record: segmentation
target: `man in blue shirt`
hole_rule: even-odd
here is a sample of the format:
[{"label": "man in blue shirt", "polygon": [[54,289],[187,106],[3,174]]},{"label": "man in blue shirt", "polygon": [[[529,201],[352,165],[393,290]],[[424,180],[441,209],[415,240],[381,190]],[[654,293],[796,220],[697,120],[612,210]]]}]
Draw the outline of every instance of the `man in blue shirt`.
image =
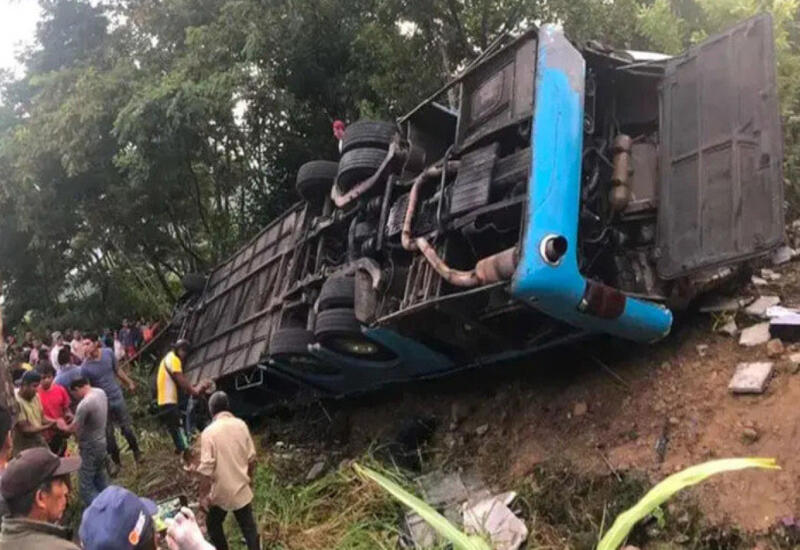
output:
[{"label": "man in blue shirt", "polygon": [[103,347],[99,337],[95,334],[90,334],[84,342],[84,348],[87,356],[81,367],[81,373],[92,385],[105,391],[108,401],[108,411],[107,434],[106,440],[108,451],[118,471],[121,466],[120,452],[114,433],[114,425],[118,424],[124,437],[128,443],[137,463],[141,463],[142,457],[122,392],[117,379],[121,379],[132,392],[136,388],[135,384],[124,371],[118,368],[113,350]]}]

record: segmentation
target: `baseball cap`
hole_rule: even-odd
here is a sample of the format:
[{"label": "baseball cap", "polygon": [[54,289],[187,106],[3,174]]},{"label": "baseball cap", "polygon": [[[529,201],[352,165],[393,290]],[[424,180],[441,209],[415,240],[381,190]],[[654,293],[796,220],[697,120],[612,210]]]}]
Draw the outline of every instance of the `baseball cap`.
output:
[{"label": "baseball cap", "polygon": [[19,456],[10,461],[0,480],[0,495],[7,500],[16,498],[30,493],[36,489],[44,482],[52,478],[72,473],[80,468],[81,461],[79,457],[60,458],[43,446],[22,451]]},{"label": "baseball cap", "polygon": [[151,500],[139,497],[127,489],[117,486],[109,486],[100,493],[83,513],[79,534],[84,550],[106,550],[137,549],[148,524],[154,524],[153,516],[157,513],[157,505]]}]

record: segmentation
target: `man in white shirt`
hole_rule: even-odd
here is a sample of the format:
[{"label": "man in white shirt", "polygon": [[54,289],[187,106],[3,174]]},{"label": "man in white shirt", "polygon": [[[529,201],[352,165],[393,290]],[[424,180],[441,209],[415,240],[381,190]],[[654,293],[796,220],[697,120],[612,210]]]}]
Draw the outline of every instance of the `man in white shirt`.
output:
[{"label": "man in white shirt", "polygon": [[248,550],[259,550],[260,546],[258,533],[252,510],[253,493],[251,487],[256,455],[252,437],[246,424],[231,413],[227,395],[221,391],[217,391],[209,399],[209,411],[213,418],[212,423],[201,433],[201,455],[197,473],[201,475],[200,490],[200,505],[207,510],[207,529],[210,540],[217,550],[229,550],[223,528],[223,523],[229,511],[233,513],[245,539]]},{"label": "man in white shirt", "polygon": [[58,374],[61,370],[62,365],[58,362],[58,354],[63,347],[64,344],[62,334],[59,330],[52,333],[51,339],[52,341],[50,352],[49,355],[50,362],[55,369]]}]

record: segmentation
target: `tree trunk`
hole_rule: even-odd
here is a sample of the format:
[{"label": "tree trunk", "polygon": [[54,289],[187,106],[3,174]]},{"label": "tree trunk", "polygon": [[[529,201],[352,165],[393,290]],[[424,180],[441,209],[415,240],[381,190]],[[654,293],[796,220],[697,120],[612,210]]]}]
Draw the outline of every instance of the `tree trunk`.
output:
[{"label": "tree trunk", "polygon": [[3,328],[2,313],[2,305],[0,302],[0,406],[6,409],[14,416],[16,416],[18,409],[16,401],[14,397],[13,385],[10,374],[10,366],[8,362],[5,345],[5,336]]}]

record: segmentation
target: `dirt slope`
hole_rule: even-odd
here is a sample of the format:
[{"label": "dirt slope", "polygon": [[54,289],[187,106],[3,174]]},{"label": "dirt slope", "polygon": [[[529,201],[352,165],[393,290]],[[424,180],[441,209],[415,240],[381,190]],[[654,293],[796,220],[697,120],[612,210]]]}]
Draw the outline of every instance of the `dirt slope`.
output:
[{"label": "dirt slope", "polygon": [[[711,521],[732,522],[747,530],[762,530],[784,518],[800,515],[800,440],[797,435],[800,412],[800,374],[793,374],[788,357],[794,348],[788,344],[783,356],[776,358],[776,372],[763,396],[732,396],[726,388],[737,362],[767,359],[766,346],[743,348],[735,338],[713,333],[711,317],[695,313],[681,323],[666,341],[654,346],[641,346],[602,337],[572,348],[538,356],[513,367],[496,367],[434,384],[394,390],[350,406],[351,450],[387,437],[400,418],[416,415],[436,417],[438,426],[434,439],[437,461],[448,467],[476,468],[498,486],[511,485],[527,475],[538,462],[553,458],[566,458],[582,471],[605,473],[630,469],[646,472],[654,482],[677,469],[712,458],[740,456],[774,456],[784,469],[777,472],[742,472],[717,478],[696,491],[702,509]],[[780,294],[785,306],[800,305],[800,263],[778,268],[782,280],[768,286],[741,289],[743,294]],[[657,458],[656,445],[665,433],[668,439],[663,462]],[[736,316],[740,328],[756,323],[741,313]],[[743,435],[746,428],[757,431],[755,442]],[[701,344],[709,346],[702,357],[696,347]]]}]

